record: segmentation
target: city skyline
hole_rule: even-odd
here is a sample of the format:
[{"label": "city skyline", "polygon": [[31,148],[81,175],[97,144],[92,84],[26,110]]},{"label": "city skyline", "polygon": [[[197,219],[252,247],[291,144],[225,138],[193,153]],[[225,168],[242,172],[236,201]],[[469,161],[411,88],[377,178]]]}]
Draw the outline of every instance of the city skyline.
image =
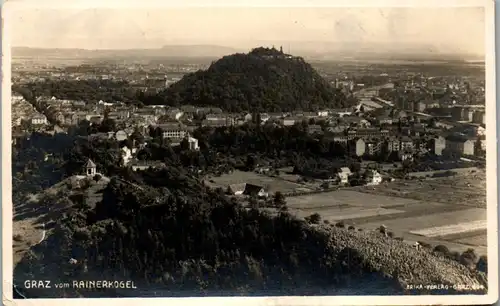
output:
[{"label": "city skyline", "polygon": [[262,45],[282,45],[286,51],[291,47],[313,52],[350,52],[354,50],[365,50],[383,52],[444,53],[460,55],[484,56],[485,34],[484,9],[480,7],[445,7],[349,8],[345,7],[311,8],[249,8],[239,7],[223,8],[219,7],[205,8],[196,8],[116,9],[101,8],[85,9],[53,9],[49,8],[12,10],[8,17],[12,26],[11,41],[12,47],[96,49],[153,49],[168,45],[215,45],[243,50]]}]

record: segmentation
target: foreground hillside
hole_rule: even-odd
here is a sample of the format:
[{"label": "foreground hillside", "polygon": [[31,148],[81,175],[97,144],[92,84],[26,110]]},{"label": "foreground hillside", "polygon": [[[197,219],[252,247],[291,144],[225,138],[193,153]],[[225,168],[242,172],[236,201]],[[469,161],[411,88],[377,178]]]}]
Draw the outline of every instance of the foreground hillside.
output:
[{"label": "foreground hillside", "polygon": [[[163,296],[241,294],[265,295],[365,294],[385,294],[404,293],[405,283],[474,284],[487,285],[483,274],[467,270],[463,265],[432,254],[426,250],[417,250],[406,244],[375,233],[367,233],[328,227],[314,227],[285,213],[274,217],[255,209],[247,210],[225,195],[222,190],[212,191],[179,169],[173,168],[146,173],[124,173],[121,179],[113,178],[102,192],[102,200],[93,207],[81,202],[63,215],[48,238],[33,248],[17,266],[14,273],[17,285],[28,279],[50,279],[57,282],[86,279],[110,279],[133,280],[142,292],[150,288],[161,291]],[[31,296],[75,296],[132,295],[141,293],[125,290],[100,292],[69,288],[54,290],[25,290],[24,294]]]},{"label": "foreground hillside", "polygon": [[199,106],[218,107],[230,112],[249,111],[280,111],[313,110],[326,107],[346,107],[348,103],[346,97],[327,83],[312,67],[301,58],[289,56],[275,49],[257,48],[246,54],[235,54],[223,57],[214,63],[206,70],[186,75],[178,82],[150,101],[152,103],[164,103],[175,106],[189,104],[194,104]]}]

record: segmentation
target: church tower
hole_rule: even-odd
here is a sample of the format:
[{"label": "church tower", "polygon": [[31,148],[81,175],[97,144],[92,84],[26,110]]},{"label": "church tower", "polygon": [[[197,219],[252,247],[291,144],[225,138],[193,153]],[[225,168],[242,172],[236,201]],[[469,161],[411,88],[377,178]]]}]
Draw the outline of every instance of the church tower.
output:
[{"label": "church tower", "polygon": [[283,53],[283,48],[284,47],[280,46],[280,53],[284,54]]}]

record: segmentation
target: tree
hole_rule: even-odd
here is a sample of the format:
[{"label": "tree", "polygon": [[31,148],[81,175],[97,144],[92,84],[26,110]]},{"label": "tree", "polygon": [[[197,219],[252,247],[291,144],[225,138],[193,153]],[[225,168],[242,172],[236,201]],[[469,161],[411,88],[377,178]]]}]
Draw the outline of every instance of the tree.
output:
[{"label": "tree", "polygon": [[256,195],[252,194],[249,198],[249,206],[254,209],[255,209],[259,208],[258,197],[257,199]]},{"label": "tree", "polygon": [[477,263],[476,268],[479,272],[480,271],[487,273],[488,272],[488,268],[487,257],[486,255],[481,255]]},{"label": "tree", "polygon": [[441,253],[445,255],[449,255],[450,253],[449,249],[445,246],[443,245],[439,245],[434,248],[434,252],[438,252]]},{"label": "tree", "polygon": [[317,213],[314,213],[307,217],[305,217],[306,222],[310,223],[311,224],[319,224],[321,220],[321,216]]},{"label": "tree", "polygon": [[105,118],[101,123],[99,126],[99,131],[104,133],[116,131],[116,123],[113,119]]},{"label": "tree", "polygon": [[475,267],[478,260],[478,256],[473,249],[469,248],[461,254],[460,258],[460,262],[466,266],[470,268],[474,268]]},{"label": "tree", "polygon": [[252,155],[248,155],[246,161],[245,166],[247,169],[247,170],[251,171],[255,170],[255,169],[257,165],[257,161],[256,157]]},{"label": "tree", "polygon": [[273,203],[275,207],[280,208],[284,206],[286,206],[286,199],[284,195],[279,191],[276,191],[274,195]]}]

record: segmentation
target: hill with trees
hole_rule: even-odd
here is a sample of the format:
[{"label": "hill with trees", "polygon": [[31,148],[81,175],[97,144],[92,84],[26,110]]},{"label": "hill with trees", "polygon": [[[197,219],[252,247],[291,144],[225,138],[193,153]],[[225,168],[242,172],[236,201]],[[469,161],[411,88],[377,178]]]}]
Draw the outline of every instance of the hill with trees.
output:
[{"label": "hill with trees", "polygon": [[355,102],[350,101],[344,94],[330,86],[317,72],[314,68],[300,57],[295,57],[274,49],[259,47],[246,54],[239,53],[226,56],[211,64],[207,70],[201,70],[184,76],[181,80],[157,95],[144,98],[144,104],[165,104],[173,106],[188,104],[218,107],[230,112],[251,111],[273,112],[302,110],[311,111],[326,107],[340,108],[349,106]]}]

